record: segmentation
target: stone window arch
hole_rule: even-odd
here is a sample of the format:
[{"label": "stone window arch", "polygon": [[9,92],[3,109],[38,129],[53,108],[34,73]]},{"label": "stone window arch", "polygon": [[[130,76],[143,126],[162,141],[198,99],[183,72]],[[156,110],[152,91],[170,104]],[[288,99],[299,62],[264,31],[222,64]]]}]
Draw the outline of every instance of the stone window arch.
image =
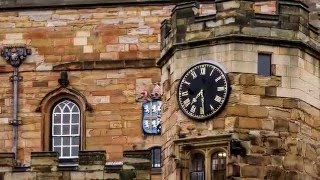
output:
[{"label": "stone window arch", "polygon": [[86,126],[86,115],[87,111],[92,111],[91,105],[87,101],[84,96],[77,91],[73,89],[69,88],[58,88],[47,94],[41,101],[36,111],[41,113],[42,117],[41,127],[42,131],[42,147],[43,151],[50,151],[54,150],[52,144],[53,143],[52,136],[52,117],[54,108],[60,103],[67,100],[78,106],[79,112],[79,120],[80,118],[79,127],[79,150],[85,150],[86,144],[85,132]]}]

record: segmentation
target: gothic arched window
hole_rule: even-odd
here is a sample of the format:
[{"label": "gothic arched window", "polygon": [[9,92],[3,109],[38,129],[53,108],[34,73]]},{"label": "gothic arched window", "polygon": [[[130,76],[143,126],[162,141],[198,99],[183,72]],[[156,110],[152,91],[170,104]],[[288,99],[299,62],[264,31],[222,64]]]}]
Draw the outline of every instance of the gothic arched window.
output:
[{"label": "gothic arched window", "polygon": [[55,105],[52,111],[52,117],[51,121],[52,127],[51,132],[52,140],[51,138],[52,146],[52,150],[59,153],[59,157],[63,159],[77,158],[79,150],[80,144],[80,126],[81,122],[80,115],[80,110],[77,104],[71,101],[66,99],[59,102]]},{"label": "gothic arched window", "polygon": [[190,180],[204,180],[205,178],[205,160],[204,155],[200,153],[195,153],[197,154],[193,154],[191,164]]},{"label": "gothic arched window", "polygon": [[211,179],[214,180],[225,180],[226,178],[226,152],[225,152],[220,151],[213,154],[212,153],[211,160]]}]

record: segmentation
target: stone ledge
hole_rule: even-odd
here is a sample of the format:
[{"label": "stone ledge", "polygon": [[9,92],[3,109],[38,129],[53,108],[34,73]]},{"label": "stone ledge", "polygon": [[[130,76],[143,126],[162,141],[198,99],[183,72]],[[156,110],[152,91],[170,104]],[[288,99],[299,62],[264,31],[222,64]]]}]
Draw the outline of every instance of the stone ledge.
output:
[{"label": "stone ledge", "polygon": [[141,60],[104,60],[100,61],[84,62],[74,62],[56,65],[57,66],[53,66],[53,70],[91,70],[95,69],[104,70],[116,69],[133,68],[139,68],[156,67],[155,60],[156,59],[145,59]]},{"label": "stone ledge", "polygon": [[309,53],[314,56],[317,57],[319,56],[320,47],[317,49],[301,41],[297,40],[282,39],[274,37],[275,38],[267,37],[257,37],[245,35],[237,34],[232,34],[228,35],[211,38],[198,40],[190,41],[173,45],[165,51],[165,52],[157,61],[157,66],[163,66],[166,62],[176,51],[196,48],[197,47],[208,45],[212,46],[231,43],[244,43],[264,45],[272,45],[276,44],[279,46],[285,47],[298,48],[304,50],[304,51]]},{"label": "stone ledge", "polygon": [[13,153],[0,153],[0,167],[3,166],[1,167],[5,166],[9,166],[11,167],[15,165],[15,154]]},{"label": "stone ledge", "polygon": [[26,0],[14,1],[0,0],[0,9],[24,9],[28,8],[32,9],[37,8],[44,8],[42,7],[51,8],[59,8],[67,6],[72,7],[72,6],[81,7],[96,6],[107,5],[111,6],[112,5],[118,5],[139,4],[157,4],[170,3],[173,1],[171,0],[141,0],[143,1],[135,0],[111,0],[107,1],[103,0],[90,0],[92,1],[84,0],[73,0],[69,1],[65,0],[54,0],[50,1],[42,0]]},{"label": "stone ledge", "polygon": [[[87,8],[91,6],[93,7],[98,6],[115,6],[119,5],[123,6],[134,5],[147,5],[168,4],[172,4],[178,2],[185,2],[182,0],[107,0],[109,1],[103,0],[53,0],[49,1],[43,0],[21,0],[17,1],[11,0],[0,0],[0,10],[4,10],[19,9],[24,10],[29,9],[50,8],[72,7],[83,7]],[[203,1],[205,0],[201,0],[199,1]],[[214,2],[213,0],[210,1]]]}]

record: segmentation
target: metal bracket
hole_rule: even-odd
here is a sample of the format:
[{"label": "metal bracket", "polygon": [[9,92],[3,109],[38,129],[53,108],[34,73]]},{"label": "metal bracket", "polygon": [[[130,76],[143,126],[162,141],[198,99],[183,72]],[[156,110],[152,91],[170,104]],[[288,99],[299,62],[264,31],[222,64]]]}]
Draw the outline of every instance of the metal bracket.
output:
[{"label": "metal bracket", "polygon": [[11,75],[13,76],[9,76],[11,77],[9,78],[11,82],[15,81],[19,82],[23,80],[23,77],[18,75]]},{"label": "metal bracket", "polygon": [[20,120],[10,120],[9,123],[10,125],[17,126],[22,125],[22,121]]},{"label": "metal bracket", "polygon": [[26,48],[28,47],[25,45],[19,45],[15,46],[4,46],[1,50],[1,55],[11,66],[15,67],[19,67],[22,63],[27,57],[27,56],[32,54],[32,52],[30,48]]}]

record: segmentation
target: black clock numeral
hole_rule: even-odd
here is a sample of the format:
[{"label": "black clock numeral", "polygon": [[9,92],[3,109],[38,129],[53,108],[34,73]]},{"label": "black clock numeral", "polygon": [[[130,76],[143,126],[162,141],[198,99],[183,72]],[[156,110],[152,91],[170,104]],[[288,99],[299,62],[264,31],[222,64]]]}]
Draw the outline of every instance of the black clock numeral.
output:
[{"label": "black clock numeral", "polygon": [[195,71],[191,71],[191,74],[193,79],[197,78],[197,75]]}]

